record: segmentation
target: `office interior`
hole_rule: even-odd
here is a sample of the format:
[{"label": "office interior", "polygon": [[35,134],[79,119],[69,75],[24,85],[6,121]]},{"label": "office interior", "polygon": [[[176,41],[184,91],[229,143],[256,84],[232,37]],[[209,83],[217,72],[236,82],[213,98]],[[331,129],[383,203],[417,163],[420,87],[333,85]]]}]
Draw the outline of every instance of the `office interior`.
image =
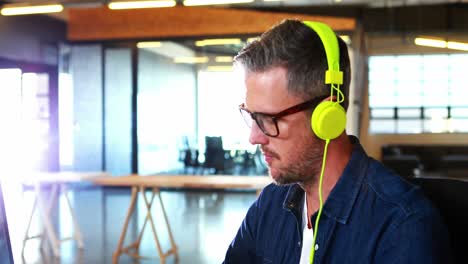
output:
[{"label": "office interior", "polygon": [[[468,62],[468,1],[439,0],[316,0],[256,0],[249,3],[193,6],[184,6],[185,1],[175,1],[173,7],[115,10],[109,9],[110,0],[66,1],[54,1],[63,5],[63,10],[57,13],[0,16],[0,130],[2,173],[1,179],[14,258],[16,263],[220,263],[247,210],[256,197],[256,190],[251,188],[209,188],[162,187],[160,195],[165,204],[155,202],[154,219],[157,237],[149,230],[142,236],[138,254],[152,257],[140,259],[127,254],[115,258],[133,189],[126,186],[101,186],[85,180],[70,183],[67,194],[60,192],[55,200],[50,198],[53,188],[49,181],[41,185],[45,208],[39,208],[38,189],[19,180],[26,175],[33,178],[36,173],[74,172],[79,173],[101,172],[112,177],[123,177],[128,175],[149,176],[250,177],[267,176],[268,170],[259,148],[248,143],[249,131],[237,109],[243,96],[232,60],[240,49],[274,24],[285,18],[311,19],[329,23],[348,45],[353,70],[349,99],[347,133],[358,137],[366,152],[408,180],[417,182],[424,178],[443,180],[426,184],[436,204],[449,212],[447,221],[457,229],[465,217],[468,170],[468,103],[466,77]],[[56,255],[47,238],[25,240],[25,230],[45,234],[43,212],[59,236],[74,235],[78,226],[83,240],[65,241],[59,248],[60,257]],[[145,199],[139,198],[129,221],[124,243],[135,241],[148,221]],[[161,248],[170,248],[173,239],[178,252],[161,259]],[[25,0],[0,1],[0,8],[24,5]],[[464,228],[457,236],[468,233]],[[444,203],[454,203],[449,209]],[[170,222],[169,230],[164,222]]]}]

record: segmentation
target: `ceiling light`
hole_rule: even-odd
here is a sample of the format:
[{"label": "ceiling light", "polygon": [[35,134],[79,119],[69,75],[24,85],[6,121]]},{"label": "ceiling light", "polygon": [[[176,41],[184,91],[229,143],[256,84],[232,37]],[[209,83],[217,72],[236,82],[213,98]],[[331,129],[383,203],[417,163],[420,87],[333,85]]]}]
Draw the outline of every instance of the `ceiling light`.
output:
[{"label": "ceiling light", "polygon": [[201,57],[178,57],[174,58],[174,62],[177,63],[195,64],[198,63],[207,63],[209,60],[209,58],[205,56]]},{"label": "ceiling light", "polygon": [[260,39],[260,37],[253,37],[249,38],[246,40],[248,44],[249,43]]},{"label": "ceiling light", "polygon": [[233,62],[233,57],[229,56],[217,56],[215,59],[216,62],[226,62],[230,63]]},{"label": "ceiling light", "polygon": [[448,41],[447,44],[447,48],[452,49],[459,50],[468,51],[468,43],[456,42],[452,41]]},{"label": "ceiling light", "polygon": [[183,1],[184,6],[192,6],[211,5],[232,4],[245,3],[250,3],[254,1],[255,0],[184,0],[184,3]]},{"label": "ceiling light", "polygon": [[463,42],[449,41],[442,40],[438,39],[424,38],[415,38],[415,44],[417,45],[433,47],[442,48],[446,48],[450,49],[468,51],[468,43]]},{"label": "ceiling light", "polygon": [[415,38],[414,42],[416,45],[423,46],[435,47],[442,48],[446,48],[447,46],[447,42],[443,40],[438,39],[420,38]]},{"label": "ceiling light", "polygon": [[234,39],[208,39],[197,41],[196,40],[195,45],[201,47],[201,46],[220,45],[232,45],[241,44],[241,39],[236,38]]},{"label": "ceiling light", "polygon": [[169,7],[173,7],[177,4],[175,0],[156,0],[154,1],[137,1],[115,2],[110,2],[108,5],[109,9],[117,10],[120,9],[128,9],[149,8],[158,8]]},{"label": "ceiling light", "polygon": [[46,5],[5,5],[1,10],[1,14],[5,16],[7,16],[33,14],[55,13],[63,11],[63,5],[59,4],[50,4]]},{"label": "ceiling light", "polygon": [[209,66],[205,69],[208,71],[215,72],[230,72],[234,69],[233,68],[232,66],[221,66],[215,65],[217,66]]},{"label": "ceiling light", "polygon": [[161,42],[138,42],[137,45],[138,48],[152,48],[161,47]]}]

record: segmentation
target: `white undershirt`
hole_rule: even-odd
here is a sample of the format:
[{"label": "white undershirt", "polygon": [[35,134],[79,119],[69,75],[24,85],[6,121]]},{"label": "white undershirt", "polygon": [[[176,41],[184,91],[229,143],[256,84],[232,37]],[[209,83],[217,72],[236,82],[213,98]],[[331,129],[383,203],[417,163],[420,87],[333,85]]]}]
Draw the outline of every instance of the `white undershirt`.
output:
[{"label": "white undershirt", "polygon": [[[304,207],[302,217],[303,239],[302,245],[301,256],[299,264],[309,264],[310,259],[310,255],[313,241],[313,228],[309,229],[308,226],[307,205],[306,195],[304,195]],[[312,223],[311,224],[313,227]]]}]

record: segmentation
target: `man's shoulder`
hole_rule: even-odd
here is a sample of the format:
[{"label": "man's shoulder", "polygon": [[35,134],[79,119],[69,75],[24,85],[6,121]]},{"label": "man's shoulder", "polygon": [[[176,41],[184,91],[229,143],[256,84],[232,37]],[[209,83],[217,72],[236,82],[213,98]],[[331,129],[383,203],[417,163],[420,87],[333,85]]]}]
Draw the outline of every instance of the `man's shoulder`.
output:
[{"label": "man's shoulder", "polygon": [[399,175],[384,166],[379,162],[371,159],[365,183],[370,191],[374,192],[377,197],[385,204],[385,208],[391,208],[396,211],[404,217],[415,214],[419,214],[430,215],[436,213],[435,209],[419,187],[411,183]]}]

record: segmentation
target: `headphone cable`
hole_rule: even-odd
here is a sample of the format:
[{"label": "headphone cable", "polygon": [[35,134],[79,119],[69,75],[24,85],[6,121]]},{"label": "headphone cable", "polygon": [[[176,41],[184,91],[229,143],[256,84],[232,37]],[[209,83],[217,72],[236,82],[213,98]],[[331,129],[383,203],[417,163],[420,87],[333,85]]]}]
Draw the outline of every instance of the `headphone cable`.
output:
[{"label": "headphone cable", "polygon": [[327,155],[328,145],[330,142],[330,140],[326,138],[325,143],[321,171],[319,181],[319,186],[318,190],[319,194],[319,205],[320,203],[318,214],[315,223],[314,231],[313,240],[310,256],[310,263],[313,264],[314,258],[315,248],[315,244],[317,236],[318,230],[318,226],[322,211],[323,207],[322,188],[323,177],[325,168]]}]

